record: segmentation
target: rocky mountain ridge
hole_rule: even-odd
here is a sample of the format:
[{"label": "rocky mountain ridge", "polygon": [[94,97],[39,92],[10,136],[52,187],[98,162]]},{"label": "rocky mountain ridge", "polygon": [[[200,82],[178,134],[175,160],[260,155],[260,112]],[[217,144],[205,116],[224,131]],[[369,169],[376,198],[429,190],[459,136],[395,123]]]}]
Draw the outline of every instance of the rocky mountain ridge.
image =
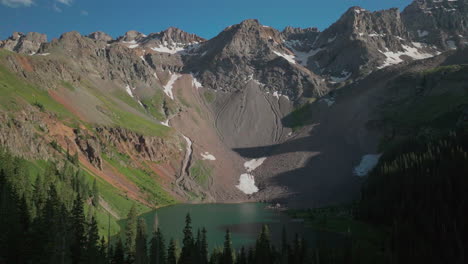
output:
[{"label": "rocky mountain ridge", "polygon": [[[58,147],[76,152],[87,169],[110,181],[117,179],[124,181],[122,175],[129,171],[140,176],[149,175],[169,193],[181,200],[200,201],[234,201],[282,199],[291,195],[296,187],[300,197],[304,190],[300,183],[316,168],[320,168],[323,186],[313,182],[314,195],[311,203],[324,203],[346,183],[354,187],[357,181],[351,172],[362,155],[377,152],[378,132],[368,129],[368,123],[373,116],[374,98],[380,98],[368,83],[376,82],[382,91],[386,89],[377,76],[385,80],[413,68],[424,69],[437,66],[455,49],[463,51],[466,45],[466,1],[417,0],[401,12],[397,9],[370,12],[359,7],[350,7],[333,25],[321,32],[315,28],[286,28],[282,31],[261,24],[258,20],[249,19],[225,29],[215,37],[208,40],[172,27],[158,33],[145,34],[132,30],[115,39],[104,32],[94,32],[86,36],[71,31],[47,43],[45,35],[34,33],[15,33],[8,39],[0,42],[1,81],[6,80],[0,90],[35,88],[33,97],[26,91],[19,99],[11,94],[4,96],[5,104],[0,109],[4,114],[0,117],[12,125],[0,126],[0,143],[11,148],[15,144],[6,141],[11,136],[25,152],[34,145],[33,158],[49,158],[46,154],[50,139],[40,127],[50,118],[41,112],[53,115],[55,135],[59,135]],[[38,120],[30,123],[11,102],[36,106],[31,108]],[[137,189],[123,188],[139,199],[146,199]],[[327,168],[339,156],[340,168]],[[261,190],[258,194],[246,193],[247,190]],[[312,121],[304,121],[307,115],[313,115]],[[9,113],[19,118],[9,119]],[[359,88],[362,81],[367,88]],[[21,120],[19,127],[14,120]]]}]

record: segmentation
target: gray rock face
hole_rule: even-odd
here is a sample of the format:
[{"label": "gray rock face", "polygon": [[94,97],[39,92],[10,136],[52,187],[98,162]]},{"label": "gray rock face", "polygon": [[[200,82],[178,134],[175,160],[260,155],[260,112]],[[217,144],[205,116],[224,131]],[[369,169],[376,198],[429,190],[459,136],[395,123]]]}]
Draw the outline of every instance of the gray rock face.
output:
[{"label": "gray rock face", "polygon": [[454,49],[457,47],[463,47],[467,45],[468,37],[468,0],[443,1],[439,0],[417,0],[406,7],[402,14],[403,21],[412,38],[420,42],[431,44],[443,49]]},{"label": "gray rock face", "polygon": [[45,34],[42,34],[34,32],[30,32],[25,35],[19,32],[14,32],[12,36],[6,40],[0,43],[0,48],[3,48],[20,53],[29,54],[34,54],[38,51],[42,44],[47,42],[47,38]]},{"label": "gray rock face", "polygon": [[303,95],[313,96],[322,94],[324,91],[318,77],[295,61],[293,53],[285,46],[282,34],[275,29],[262,25],[256,20],[246,20],[241,23],[227,28],[216,37],[206,42],[198,49],[201,55],[189,58],[186,69],[188,71],[195,72],[204,85],[211,88],[230,92],[243,89],[248,81],[253,80],[261,84],[263,90],[267,92],[278,92],[293,98],[297,98]]}]

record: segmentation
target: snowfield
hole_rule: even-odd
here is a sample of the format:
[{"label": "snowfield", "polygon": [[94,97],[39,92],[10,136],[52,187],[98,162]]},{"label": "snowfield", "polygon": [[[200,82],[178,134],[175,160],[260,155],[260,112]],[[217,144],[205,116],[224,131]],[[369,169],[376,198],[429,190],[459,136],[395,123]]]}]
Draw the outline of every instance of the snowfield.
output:
[{"label": "snowfield", "polygon": [[[249,195],[259,191],[258,187],[255,184],[254,176],[248,173],[240,174],[239,184],[235,186],[243,192]],[[266,159],[266,157],[261,157],[263,158],[253,159],[248,161],[244,163],[244,166],[247,171],[248,172],[252,172],[253,171],[261,165]]]},{"label": "snowfield", "polygon": [[173,91],[172,93],[173,86],[174,84],[181,75],[179,74],[171,74],[170,78],[166,85],[164,85],[164,91],[168,97],[169,96],[172,100],[174,100]]},{"label": "snowfield", "polygon": [[416,47],[421,47],[419,43],[413,43],[415,47],[411,47],[412,46],[402,45],[402,46],[405,51],[393,52],[388,50],[384,52],[385,51],[379,51],[387,57],[383,64],[377,68],[379,68],[379,69],[392,65],[400,63],[404,61],[400,58],[403,54],[404,55],[408,56],[415,60],[417,60],[429,58],[435,56],[432,54],[428,53],[420,52]]},{"label": "snowfield", "polygon": [[203,160],[207,160],[214,161],[216,160],[215,156],[214,156],[208,152],[204,152],[206,153],[200,153],[202,157]]},{"label": "snowfield", "polygon": [[382,154],[368,154],[363,156],[359,165],[354,168],[353,173],[358,176],[363,177],[361,176],[366,176],[377,164]]},{"label": "snowfield", "polygon": [[254,176],[246,173],[245,174],[241,174],[239,181],[239,184],[235,186],[243,192],[249,195],[259,191],[258,187],[255,184]]},{"label": "snowfield", "polygon": [[244,163],[244,166],[248,172],[251,172],[261,165],[266,159],[266,157],[261,157],[263,158],[253,159]]}]

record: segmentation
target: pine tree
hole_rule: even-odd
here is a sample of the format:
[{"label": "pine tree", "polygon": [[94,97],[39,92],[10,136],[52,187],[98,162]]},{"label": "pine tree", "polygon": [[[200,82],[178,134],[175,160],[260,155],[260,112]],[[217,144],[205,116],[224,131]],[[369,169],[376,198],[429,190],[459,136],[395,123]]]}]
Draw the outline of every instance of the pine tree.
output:
[{"label": "pine tree", "polygon": [[194,244],[194,240],[192,231],[191,220],[190,214],[187,214],[186,217],[185,223],[185,227],[183,233],[184,233],[183,244],[181,255],[179,260],[179,264],[192,264],[194,260],[194,250],[195,252]]},{"label": "pine tree", "polygon": [[222,263],[225,264],[232,264],[234,263],[233,258],[233,254],[231,237],[229,229],[226,230],[224,246],[223,250]]},{"label": "pine tree", "polygon": [[167,259],[166,258],[166,250],[164,238],[159,228],[154,232],[152,239],[151,238],[150,259],[150,263],[153,264],[165,264]]},{"label": "pine tree", "polygon": [[125,249],[127,256],[127,261],[131,263],[133,262],[135,254],[136,229],[137,227],[137,213],[135,205],[133,205],[130,210],[127,216],[127,222],[125,228]]},{"label": "pine tree", "polygon": [[200,245],[200,264],[207,264],[208,262],[208,247],[207,234],[207,230],[203,227],[202,229]]},{"label": "pine tree", "polygon": [[87,235],[86,255],[86,259],[87,263],[99,263],[101,259],[100,255],[101,255],[99,244],[99,240],[98,227],[95,217],[93,216],[91,219],[88,230]]},{"label": "pine tree", "polygon": [[122,242],[122,238],[121,240],[120,235],[119,233],[119,238],[117,241],[115,248],[114,253],[112,257],[112,264],[125,264],[125,255],[123,243]]},{"label": "pine tree", "polygon": [[245,250],[244,246],[243,248],[242,246],[241,249],[237,258],[236,263],[237,264],[247,264],[247,256]]},{"label": "pine tree", "polygon": [[176,243],[174,239],[171,239],[169,244],[167,258],[167,264],[177,264],[177,247]]},{"label": "pine tree", "polygon": [[141,217],[138,221],[137,230],[136,243],[135,263],[138,264],[146,264],[148,263],[147,246],[147,235],[146,222]]},{"label": "pine tree", "polygon": [[257,240],[255,247],[255,263],[272,263],[271,260],[271,249],[270,236],[269,229],[267,225],[263,225],[262,230],[258,239]]},{"label": "pine tree", "polygon": [[288,252],[289,246],[287,240],[286,228],[283,225],[282,233],[281,250],[281,264],[287,264],[288,262],[289,250]]},{"label": "pine tree", "polygon": [[72,234],[71,251],[72,263],[75,264],[79,263],[83,263],[85,245],[86,241],[85,230],[85,225],[84,227],[85,220],[82,197],[78,193],[74,202],[73,207],[71,213],[71,222]]}]

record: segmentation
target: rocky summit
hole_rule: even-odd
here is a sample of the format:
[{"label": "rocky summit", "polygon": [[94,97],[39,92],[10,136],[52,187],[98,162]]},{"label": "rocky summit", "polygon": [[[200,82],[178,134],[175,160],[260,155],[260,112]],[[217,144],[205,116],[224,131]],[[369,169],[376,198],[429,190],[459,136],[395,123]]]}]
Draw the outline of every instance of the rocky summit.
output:
[{"label": "rocky summit", "polygon": [[[377,163],[382,153],[382,138],[396,138],[409,131],[389,121],[388,111],[395,111],[394,106],[409,107],[434,94],[454,94],[466,99],[466,91],[459,80],[448,80],[449,75],[434,69],[468,63],[468,0],[416,0],[401,12],[393,9],[372,12],[359,7],[351,7],[327,29],[286,27],[282,32],[255,19],[249,19],[228,27],[209,40],[173,27],[157,33],[144,34],[136,31],[128,31],[122,36],[115,38],[103,32],[93,32],[86,36],[76,32],[69,32],[49,41],[43,33],[16,33],[0,43],[0,89],[2,93],[0,111],[0,143],[16,154],[30,160],[59,161],[63,155],[76,155],[86,173],[97,176],[123,196],[149,206],[161,206],[177,201],[214,202],[262,201],[277,202],[293,207],[310,207],[348,201],[357,194],[363,178]],[[466,109],[464,101],[457,101],[451,107],[458,123]],[[447,86],[434,85],[431,80],[444,81]],[[409,83],[416,84],[407,90],[400,89]],[[415,72],[426,72],[425,78]],[[433,107],[443,109],[434,102]]]}]

